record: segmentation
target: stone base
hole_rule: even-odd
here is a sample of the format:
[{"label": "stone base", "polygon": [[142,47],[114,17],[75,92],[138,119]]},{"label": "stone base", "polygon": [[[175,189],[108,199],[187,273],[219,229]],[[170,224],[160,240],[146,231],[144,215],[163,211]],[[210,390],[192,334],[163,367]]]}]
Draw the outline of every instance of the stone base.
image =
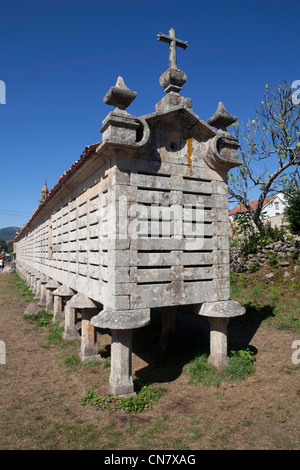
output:
[{"label": "stone base", "polygon": [[78,340],[76,339],[80,340],[80,336],[78,332],[77,335],[72,335],[65,332],[64,331],[62,336],[63,340],[71,341],[72,340]]},{"label": "stone base", "polygon": [[96,360],[100,362],[101,361],[103,361],[103,359],[98,353],[97,355],[85,356],[80,352],[79,355],[81,362],[86,362],[90,360]]}]

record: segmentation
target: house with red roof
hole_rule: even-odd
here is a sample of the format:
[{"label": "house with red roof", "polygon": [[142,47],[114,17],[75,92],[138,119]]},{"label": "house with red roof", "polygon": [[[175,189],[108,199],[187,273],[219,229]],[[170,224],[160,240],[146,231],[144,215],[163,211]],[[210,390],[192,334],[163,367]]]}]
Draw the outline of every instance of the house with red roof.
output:
[{"label": "house with red roof", "polygon": [[[271,196],[266,197],[263,204],[262,213],[265,219],[270,219],[271,226],[279,226],[283,224],[283,214],[286,203],[285,195],[281,192]],[[242,204],[238,204],[233,208],[229,212],[229,217],[231,224],[234,223],[235,218],[237,214],[244,213],[248,212],[247,208]],[[257,207],[258,203],[258,199],[249,201],[249,203],[254,211]]]}]

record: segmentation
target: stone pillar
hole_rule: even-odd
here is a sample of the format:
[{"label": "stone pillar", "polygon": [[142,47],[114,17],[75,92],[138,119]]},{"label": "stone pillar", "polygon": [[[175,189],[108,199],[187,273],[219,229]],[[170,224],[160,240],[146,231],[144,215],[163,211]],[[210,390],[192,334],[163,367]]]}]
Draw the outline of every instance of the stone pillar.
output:
[{"label": "stone pillar", "polygon": [[227,326],[230,318],[233,317],[243,315],[247,310],[234,300],[228,300],[226,301],[206,302],[202,304],[199,314],[208,317],[210,324],[211,331],[210,332],[210,355],[208,361],[214,365],[218,369],[219,369],[227,365],[228,361],[227,350]]},{"label": "stone pillar", "polygon": [[53,322],[55,322],[64,319],[65,315],[64,310],[64,299],[66,298],[68,299],[75,294],[75,291],[74,291],[66,286],[64,285],[60,285],[57,289],[53,291],[53,297],[54,301],[53,310]]},{"label": "stone pillar", "polygon": [[59,284],[55,281],[53,280],[49,280],[45,286],[46,290],[46,310],[48,311],[52,311],[54,306],[53,291],[58,288]]},{"label": "stone pillar", "polygon": [[39,304],[42,306],[46,306],[46,289],[45,285],[46,285],[48,281],[46,276],[43,276],[40,280],[41,287],[40,290],[40,300]]},{"label": "stone pillar", "polygon": [[208,362],[213,364],[217,369],[221,369],[222,367],[226,366],[228,362],[227,349],[227,326],[230,318],[209,317],[208,319],[210,324],[210,355],[208,359]]},{"label": "stone pillar", "polygon": [[111,357],[111,370],[109,382],[109,390],[112,395],[116,395],[126,397],[134,395],[134,387],[132,377],[132,337],[133,329],[123,330],[112,330]]},{"label": "stone pillar", "polygon": [[89,359],[102,359],[98,353],[97,340],[97,336],[95,327],[91,324],[91,320],[93,316],[97,315],[99,310],[96,308],[85,308],[80,310],[82,314],[81,329],[81,348],[80,357],[82,361]]},{"label": "stone pillar", "polygon": [[64,310],[65,314],[65,321],[63,337],[64,340],[71,340],[79,338],[79,336],[76,321],[77,313],[75,308],[70,306],[68,301],[66,305]]},{"label": "stone pillar", "polygon": [[109,382],[109,390],[111,394],[121,397],[126,397],[134,395],[134,389],[132,377],[132,333],[134,328],[139,328],[145,326],[150,323],[150,309],[142,309],[140,310],[117,311],[103,310],[96,316],[92,318],[91,323],[95,326],[101,328],[110,328],[112,332],[111,357],[111,370]]},{"label": "stone pillar", "polygon": [[162,328],[160,344],[162,347],[166,347],[168,340],[173,336],[175,329],[175,308],[176,307],[173,306],[169,307],[163,307],[162,310]]},{"label": "stone pillar", "polygon": [[35,275],[35,299],[33,300],[40,300],[41,286],[40,280],[43,274],[37,273]]},{"label": "stone pillar", "polygon": [[32,292],[34,292],[34,283],[35,279],[34,277],[34,273],[32,270],[30,273],[29,287]]},{"label": "stone pillar", "polygon": [[97,314],[99,310],[94,302],[83,294],[79,293],[71,298],[68,303],[68,307],[76,308],[80,309],[82,314],[81,331],[81,346],[80,357],[82,361],[90,359],[102,359],[98,353],[96,337],[96,331],[94,326],[91,322],[92,317],[93,317]]},{"label": "stone pillar", "polygon": [[55,322],[56,322],[63,319],[64,317],[62,303],[62,297],[58,296],[53,293],[53,317],[52,321]]}]

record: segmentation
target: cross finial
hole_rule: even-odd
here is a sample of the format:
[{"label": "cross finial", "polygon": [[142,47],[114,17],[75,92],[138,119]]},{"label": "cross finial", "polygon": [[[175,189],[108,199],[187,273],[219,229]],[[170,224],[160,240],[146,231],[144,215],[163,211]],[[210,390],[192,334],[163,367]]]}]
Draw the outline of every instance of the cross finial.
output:
[{"label": "cross finial", "polygon": [[169,36],[166,35],[161,33],[160,32],[157,36],[157,40],[169,43],[169,67],[176,69],[177,69],[176,47],[180,47],[184,49],[188,48],[188,42],[176,38],[176,32],[172,27],[169,31]]}]

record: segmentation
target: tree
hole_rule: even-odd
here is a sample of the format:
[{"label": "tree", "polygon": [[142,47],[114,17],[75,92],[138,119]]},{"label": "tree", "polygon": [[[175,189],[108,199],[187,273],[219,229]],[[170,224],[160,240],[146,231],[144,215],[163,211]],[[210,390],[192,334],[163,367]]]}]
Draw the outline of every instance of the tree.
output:
[{"label": "tree", "polygon": [[291,233],[296,234],[300,234],[300,188],[299,184],[296,180],[293,185],[291,183],[285,193],[287,201],[287,204],[284,210],[284,214],[285,218],[288,222]]},{"label": "tree", "polygon": [[0,240],[0,254],[3,251],[5,251],[6,253],[7,249],[7,242],[5,240],[1,239]]},{"label": "tree", "polygon": [[[233,133],[239,140],[241,146],[240,153],[242,165],[231,172],[229,176],[229,198],[245,206],[249,213],[254,224],[262,234],[266,234],[266,228],[261,216],[264,201],[267,196],[282,190],[283,186],[299,177],[298,168],[300,161],[300,131],[299,127],[300,107],[293,103],[292,97],[293,93],[292,89],[285,80],[270,92],[268,84],[265,86],[264,97],[259,107],[255,109],[255,116],[244,125],[243,123],[233,124]],[[254,188],[259,190],[258,204],[255,209],[249,203],[251,192]]]}]

